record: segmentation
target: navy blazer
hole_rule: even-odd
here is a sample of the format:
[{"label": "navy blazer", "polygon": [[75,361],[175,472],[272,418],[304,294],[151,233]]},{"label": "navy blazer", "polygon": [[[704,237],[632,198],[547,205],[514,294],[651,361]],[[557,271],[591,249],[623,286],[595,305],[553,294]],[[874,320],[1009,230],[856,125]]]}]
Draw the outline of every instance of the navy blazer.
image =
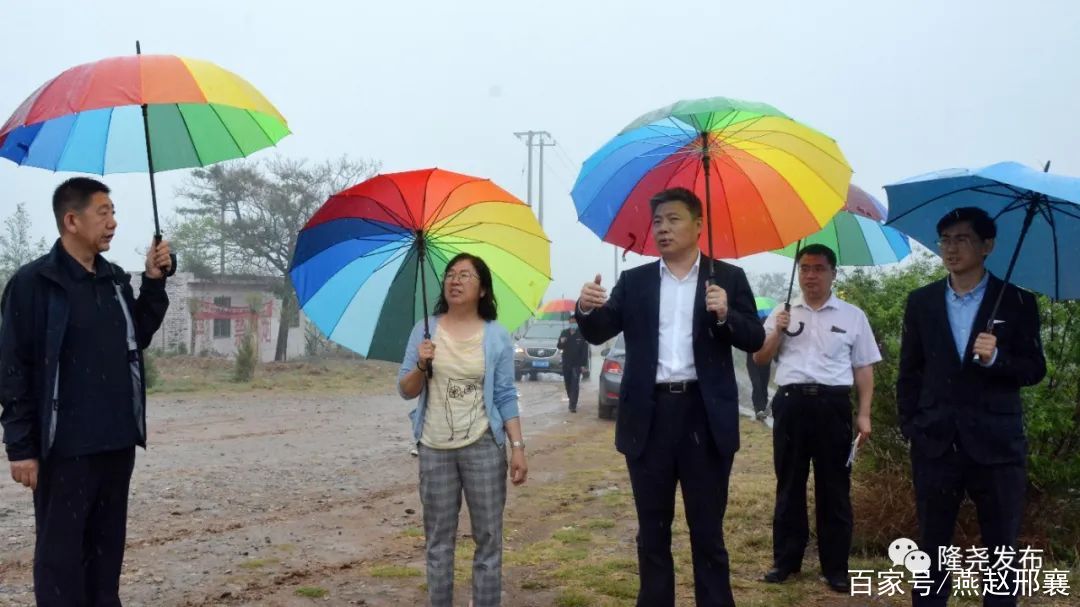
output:
[{"label": "navy blazer", "polygon": [[[658,261],[622,272],[606,304],[586,315],[577,312],[576,316],[582,335],[591,343],[598,345],[623,332],[626,353],[616,426],[616,449],[630,459],[638,458],[647,444],[655,406],[655,383],[659,353],[660,265]],[[764,330],[758,318],[753,293],[742,268],[720,261],[715,261],[715,282],[728,293],[729,309],[726,323],[718,327],[716,316],[706,310],[705,297],[710,259],[702,254],[693,313],[693,348],[696,371],[710,426],[709,430],[719,451],[728,456],[739,449],[738,392],[732,360],[732,345],[749,353],[760,349],[764,340]]]},{"label": "navy blazer", "polygon": [[[1016,464],[1025,462],[1026,450],[1020,387],[1038,384],[1046,374],[1046,365],[1042,348],[1038,307],[1035,296],[991,275],[962,359],[957,352],[947,314],[946,299],[946,278],[910,292],[905,310],[897,386],[898,419],[903,435],[908,438],[914,455],[929,458],[939,457],[958,439],[967,454],[980,464]],[[993,305],[1002,288],[1006,290],[996,317],[997,357],[993,365],[985,367],[973,360],[972,346],[977,335],[985,330]]]}]

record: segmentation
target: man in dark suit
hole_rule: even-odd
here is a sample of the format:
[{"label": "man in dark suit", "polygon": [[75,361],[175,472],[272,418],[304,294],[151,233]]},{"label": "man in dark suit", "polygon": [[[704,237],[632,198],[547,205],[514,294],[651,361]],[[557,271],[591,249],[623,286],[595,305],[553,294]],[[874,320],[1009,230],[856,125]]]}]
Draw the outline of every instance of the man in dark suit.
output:
[{"label": "man in dark suit", "polygon": [[[989,548],[990,563],[995,563],[994,549],[1015,549],[1024,509],[1026,446],[1020,388],[1039,383],[1046,371],[1040,336],[1039,313],[1035,297],[989,274],[983,266],[994,245],[996,226],[986,212],[976,208],[961,208],[944,215],[937,227],[942,258],[950,276],[911,292],[905,312],[897,390],[898,416],[902,434],[911,441],[911,458],[921,537],[919,546],[936,564],[930,571],[934,583],[928,597],[913,591],[914,606],[945,606],[952,586],[941,567],[938,548],[950,546],[960,505],[966,493],[976,505],[983,543]],[[984,596],[985,606],[1016,606],[1016,596]],[[1003,288],[1005,293],[992,325],[993,332],[986,331],[993,306]]]},{"label": "man in dark suit", "polygon": [[569,411],[574,414],[577,410],[580,388],[580,382],[583,368],[588,364],[589,346],[577,327],[576,320],[572,317],[569,321],[569,327],[560,334],[557,347],[562,351],[562,369],[565,387],[569,403]]},{"label": "man in dark suit", "polygon": [[652,231],[662,260],[623,272],[608,298],[599,276],[583,287],[577,310],[579,328],[589,343],[600,344],[622,332],[627,349],[616,427],[616,447],[626,458],[638,517],[639,607],[674,607],[675,589],[671,536],[676,484],[681,485],[692,547],[696,601],[699,606],[734,606],[728,559],[722,528],[733,456],[739,445],[738,395],[732,360],[732,346],[752,353],[761,347],[764,337],[749,284],[741,268],[704,257],[698,246],[703,226],[701,202],[693,192],[679,187],[661,192],[650,200],[653,216]]}]

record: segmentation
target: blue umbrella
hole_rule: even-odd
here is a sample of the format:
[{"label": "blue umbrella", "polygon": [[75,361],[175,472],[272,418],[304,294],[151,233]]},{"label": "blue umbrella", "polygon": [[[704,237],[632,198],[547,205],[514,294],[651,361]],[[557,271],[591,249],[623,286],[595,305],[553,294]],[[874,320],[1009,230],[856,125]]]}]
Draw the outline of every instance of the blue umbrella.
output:
[{"label": "blue umbrella", "polygon": [[[1075,261],[1080,258],[1080,179],[1048,173],[1049,161],[1042,172],[1014,162],[1004,162],[977,169],[951,169],[911,178],[885,187],[889,201],[889,223],[940,255],[936,230],[937,221],[948,212],[961,207],[977,207],[986,210],[998,225],[995,250],[987,260],[987,268],[1007,281],[1056,300],[1080,298],[1080,275]],[[1000,293],[993,312],[1000,302]]]}]

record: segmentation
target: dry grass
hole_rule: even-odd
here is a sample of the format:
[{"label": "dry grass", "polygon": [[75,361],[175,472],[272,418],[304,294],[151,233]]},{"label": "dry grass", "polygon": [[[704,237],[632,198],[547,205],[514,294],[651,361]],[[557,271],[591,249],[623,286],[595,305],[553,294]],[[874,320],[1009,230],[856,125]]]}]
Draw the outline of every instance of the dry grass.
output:
[{"label": "dry grass", "polygon": [[333,359],[303,360],[280,363],[260,363],[256,369],[254,379],[249,383],[233,382],[234,362],[223,358],[180,356],[168,356],[155,359],[161,376],[157,384],[150,392],[154,394],[185,393],[230,393],[266,390],[270,391],[301,392],[315,390],[322,392],[348,391],[353,393],[372,394],[385,391],[397,369],[397,365],[376,361]]},{"label": "dry grass", "polygon": [[[636,523],[629,484],[622,458],[613,452],[611,430],[586,437],[564,452],[562,470],[571,470],[554,482],[525,486],[517,501],[530,507],[507,509],[506,571],[517,592],[546,597],[556,606],[591,607],[634,605],[638,585],[635,541]],[[831,593],[817,577],[816,547],[812,537],[802,572],[783,585],[768,585],[759,580],[771,563],[771,523],[775,484],[771,455],[771,436],[765,426],[745,420],[742,428],[743,446],[736,458],[725,525],[726,539],[731,557],[733,589],[740,607],[848,607],[908,605],[911,598],[849,597]],[[854,486],[857,514],[857,533],[874,529],[860,545],[876,545],[881,534],[894,533],[914,523],[910,489],[857,471]],[[693,605],[692,563],[685,519],[680,504],[672,534],[677,584],[677,604]],[[887,570],[885,555],[874,547],[868,552],[856,551],[851,560],[851,569]],[[1024,604],[1060,607],[1076,604],[1069,599],[1031,599]],[[963,600],[949,604],[976,605],[978,601]],[[808,489],[812,509],[813,486]],[[884,525],[883,530],[866,525]]]}]

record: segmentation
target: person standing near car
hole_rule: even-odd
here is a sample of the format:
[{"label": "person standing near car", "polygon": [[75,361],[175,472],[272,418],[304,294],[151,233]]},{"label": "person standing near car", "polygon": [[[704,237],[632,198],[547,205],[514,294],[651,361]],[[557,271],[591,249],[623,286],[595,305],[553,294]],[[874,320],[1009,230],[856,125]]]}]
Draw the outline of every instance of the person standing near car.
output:
[{"label": "person standing near car", "polygon": [[577,410],[577,405],[579,397],[582,370],[588,363],[589,350],[588,344],[577,327],[576,319],[571,317],[569,321],[569,327],[562,332],[559,338],[557,348],[562,351],[562,369],[565,387],[569,401],[569,411],[574,414]]}]

